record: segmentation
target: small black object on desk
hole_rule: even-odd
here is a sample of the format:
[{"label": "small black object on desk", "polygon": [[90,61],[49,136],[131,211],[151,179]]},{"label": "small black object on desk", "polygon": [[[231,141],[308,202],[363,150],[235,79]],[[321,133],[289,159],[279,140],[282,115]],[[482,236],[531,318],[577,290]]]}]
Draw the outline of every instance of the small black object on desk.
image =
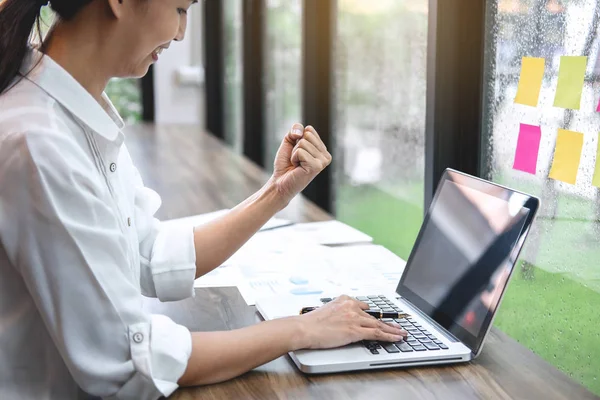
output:
[{"label": "small black object on desk", "polygon": [[[410,318],[410,315],[406,313],[396,312],[385,312],[373,310],[364,310],[364,312],[376,318],[381,319],[388,318],[397,319]],[[303,307],[300,312],[301,315],[313,311],[319,307]]]}]

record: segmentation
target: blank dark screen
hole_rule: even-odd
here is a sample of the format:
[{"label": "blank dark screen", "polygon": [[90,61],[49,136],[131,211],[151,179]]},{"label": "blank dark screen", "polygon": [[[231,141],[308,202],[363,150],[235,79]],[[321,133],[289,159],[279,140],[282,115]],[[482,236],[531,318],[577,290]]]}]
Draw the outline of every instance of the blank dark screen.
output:
[{"label": "blank dark screen", "polygon": [[462,340],[464,336],[474,336],[468,342],[474,343],[497,306],[515,261],[511,256],[519,240],[530,209],[523,207],[526,196],[499,188],[494,193],[486,193],[447,179],[443,184],[420,234],[418,245],[413,250],[399,288],[399,294],[405,288],[426,305],[424,312]]}]

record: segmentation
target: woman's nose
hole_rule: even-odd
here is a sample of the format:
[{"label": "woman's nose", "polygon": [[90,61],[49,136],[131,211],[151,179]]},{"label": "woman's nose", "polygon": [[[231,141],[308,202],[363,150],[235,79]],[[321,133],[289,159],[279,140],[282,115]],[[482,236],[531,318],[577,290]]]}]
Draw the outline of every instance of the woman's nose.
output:
[{"label": "woman's nose", "polygon": [[177,34],[174,39],[176,41],[181,41],[184,39],[186,30],[187,22],[187,18],[183,18],[180,24]]}]

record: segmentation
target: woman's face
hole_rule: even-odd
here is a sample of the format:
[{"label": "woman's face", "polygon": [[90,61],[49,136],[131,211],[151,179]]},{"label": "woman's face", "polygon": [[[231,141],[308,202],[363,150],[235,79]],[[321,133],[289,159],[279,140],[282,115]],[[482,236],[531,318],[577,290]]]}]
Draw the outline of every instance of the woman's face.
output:
[{"label": "woman's face", "polygon": [[119,4],[118,0],[114,0],[122,13],[118,21],[118,40],[121,44],[115,47],[120,48],[118,58],[119,70],[114,73],[118,77],[140,77],[146,74],[150,65],[158,60],[162,51],[167,48],[173,40],[182,41],[185,34],[187,22],[187,14],[191,5],[197,0],[123,0]]}]

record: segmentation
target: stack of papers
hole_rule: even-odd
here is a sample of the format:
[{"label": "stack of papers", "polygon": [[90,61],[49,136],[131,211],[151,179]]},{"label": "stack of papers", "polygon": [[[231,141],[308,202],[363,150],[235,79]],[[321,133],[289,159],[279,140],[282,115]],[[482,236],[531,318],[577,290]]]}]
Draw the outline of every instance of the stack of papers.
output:
[{"label": "stack of papers", "polygon": [[292,269],[283,268],[277,271],[266,271],[259,276],[248,277],[237,284],[239,290],[248,305],[254,305],[257,298],[270,297],[280,295],[320,295],[328,297],[346,294],[353,296],[378,293],[384,290],[395,291],[405,267],[406,262],[382,246],[372,245],[365,246],[356,246],[329,248],[322,252],[320,258],[316,260],[310,257],[301,260]]},{"label": "stack of papers", "polygon": [[277,231],[280,233],[292,232],[300,235],[307,240],[315,244],[326,245],[330,246],[343,245],[366,243],[371,243],[373,238],[354,228],[339,221],[330,221],[296,224]]},{"label": "stack of papers", "polygon": [[[286,220],[273,218],[237,252],[221,266],[195,281],[194,287],[218,287],[237,286],[248,305],[254,305],[258,298],[289,294],[298,295],[317,294],[337,296],[343,293],[351,295],[363,294],[367,291],[377,291],[396,288],[405,265],[404,261],[382,246],[372,245],[371,237],[339,221],[332,221],[296,224]],[[217,212],[162,222],[166,224],[176,224],[186,226],[198,226],[225,215],[230,210],[221,210]]]}]

